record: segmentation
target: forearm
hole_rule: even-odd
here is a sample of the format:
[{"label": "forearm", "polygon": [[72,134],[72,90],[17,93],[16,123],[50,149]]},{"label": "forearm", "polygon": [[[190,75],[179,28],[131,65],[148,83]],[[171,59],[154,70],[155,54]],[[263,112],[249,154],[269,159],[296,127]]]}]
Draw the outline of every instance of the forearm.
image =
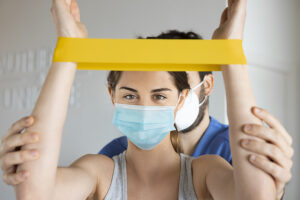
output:
[{"label": "forearm", "polygon": [[28,200],[26,199],[37,200],[49,199],[53,191],[54,187],[60,149],[62,131],[66,117],[70,94],[76,71],[76,63],[62,63],[56,62],[51,65],[46,79],[32,113],[35,120],[35,124],[26,131],[32,132],[40,132],[40,139],[38,144],[27,144],[21,148],[24,149],[38,149],[40,155],[39,159],[34,161],[23,164],[18,167],[18,171],[23,170],[27,170],[31,173],[29,179],[15,187],[17,199]]},{"label": "forearm", "polygon": [[236,199],[275,199],[275,187],[273,179],[267,174],[251,165],[248,160],[249,153],[245,150],[241,148],[240,144],[239,144],[242,138],[250,138],[252,137],[242,133],[242,125],[251,123],[259,124],[263,123],[251,114],[251,108],[256,105],[255,99],[250,84],[247,66],[237,65],[226,66],[222,66],[222,71],[226,90],[227,110],[230,128],[229,127],[230,135],[230,140],[234,170],[234,178]]}]

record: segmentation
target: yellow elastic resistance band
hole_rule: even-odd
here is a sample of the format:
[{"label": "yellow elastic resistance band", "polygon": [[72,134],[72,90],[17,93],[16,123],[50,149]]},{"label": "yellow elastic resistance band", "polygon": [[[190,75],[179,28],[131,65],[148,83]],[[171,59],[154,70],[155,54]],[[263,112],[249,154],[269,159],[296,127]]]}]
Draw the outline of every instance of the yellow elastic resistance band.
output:
[{"label": "yellow elastic resistance band", "polygon": [[53,62],[77,62],[77,69],[84,70],[108,70],[131,71],[221,71],[221,65],[234,64],[247,64],[242,45],[242,40],[200,40],[192,39],[113,39],[79,38],[75,38],[59,37],[57,43],[53,58]]}]

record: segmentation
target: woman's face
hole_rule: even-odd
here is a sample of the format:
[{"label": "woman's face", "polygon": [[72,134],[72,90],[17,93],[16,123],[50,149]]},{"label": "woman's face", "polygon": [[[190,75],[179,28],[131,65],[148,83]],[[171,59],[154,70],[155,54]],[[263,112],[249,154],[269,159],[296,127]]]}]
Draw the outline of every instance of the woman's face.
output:
[{"label": "woman's face", "polygon": [[[136,105],[151,106],[175,106],[177,103],[179,97],[179,93],[176,87],[172,76],[168,72],[162,71],[157,71],[141,72],[137,71],[133,72],[131,71],[122,72],[121,78],[117,84],[114,93],[110,92],[113,103],[126,104]],[[184,98],[189,90],[183,90],[182,93],[183,96],[178,104],[177,108],[175,109],[175,113],[182,106]]]}]

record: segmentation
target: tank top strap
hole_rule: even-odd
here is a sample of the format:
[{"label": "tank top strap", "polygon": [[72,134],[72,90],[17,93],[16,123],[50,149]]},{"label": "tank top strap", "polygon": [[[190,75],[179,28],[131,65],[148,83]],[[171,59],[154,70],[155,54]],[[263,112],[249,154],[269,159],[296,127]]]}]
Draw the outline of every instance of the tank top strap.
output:
[{"label": "tank top strap", "polygon": [[112,158],[114,162],[114,170],[112,179],[110,187],[108,192],[104,199],[105,200],[127,200],[127,182],[126,163],[126,159],[125,154],[126,156],[126,151],[125,151],[117,155]]},{"label": "tank top strap", "polygon": [[178,200],[197,200],[197,198],[196,194],[194,190],[193,180],[192,167],[192,162],[194,159],[194,157],[184,154],[181,153],[180,155],[181,159],[181,167],[180,176],[179,191]]}]

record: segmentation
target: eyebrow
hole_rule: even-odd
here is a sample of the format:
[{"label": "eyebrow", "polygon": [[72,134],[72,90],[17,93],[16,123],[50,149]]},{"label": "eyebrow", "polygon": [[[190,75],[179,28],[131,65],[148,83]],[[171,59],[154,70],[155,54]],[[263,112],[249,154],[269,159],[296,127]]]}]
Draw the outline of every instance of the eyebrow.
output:
[{"label": "eyebrow", "polygon": [[[171,89],[167,88],[161,88],[157,89],[151,90],[152,93],[164,91],[173,91]],[[131,91],[137,93],[138,91],[132,88],[128,87],[121,87],[118,89],[123,89]]]}]

